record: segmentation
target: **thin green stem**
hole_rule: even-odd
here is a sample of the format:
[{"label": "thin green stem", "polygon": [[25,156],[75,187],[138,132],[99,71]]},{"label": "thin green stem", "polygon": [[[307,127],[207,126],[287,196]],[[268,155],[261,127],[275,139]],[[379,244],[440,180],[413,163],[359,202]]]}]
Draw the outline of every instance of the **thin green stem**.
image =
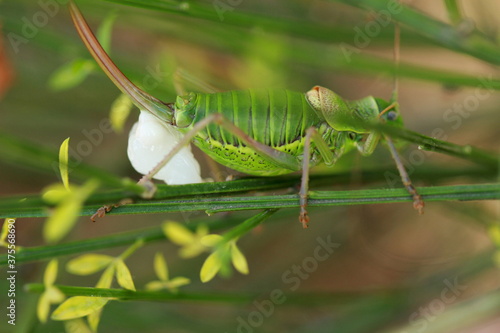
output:
[{"label": "thin green stem", "polygon": [[226,242],[238,238],[254,228],[278,211],[278,209],[268,209],[250,218],[239,224],[227,232],[223,236],[223,241]]},{"label": "thin green stem", "polygon": [[[143,201],[122,206],[112,210],[109,214],[147,214],[172,212],[205,211],[209,214],[218,212],[261,209],[296,208],[300,207],[298,195],[276,195],[274,196],[257,196],[206,198],[205,197],[181,200],[167,200],[159,202],[153,201]],[[344,191],[321,191],[311,192],[309,203],[309,207],[317,207],[393,203],[411,202],[413,200],[403,188]],[[477,184],[475,185],[461,185],[430,187],[419,187],[418,191],[423,195],[425,201],[476,200],[485,200],[500,199],[500,184]],[[43,217],[48,216],[48,212],[40,209],[28,209],[18,213],[16,217]],[[84,206],[81,212],[81,216],[91,216],[100,206],[92,205]],[[13,217],[13,213],[9,213],[6,217]]]},{"label": "thin green stem", "polygon": [[402,5],[395,7],[389,6],[387,1],[373,0],[330,0],[365,9],[377,12],[384,11],[388,12],[391,18],[412,29],[416,32],[429,39],[452,50],[467,54],[495,65],[500,65],[500,48],[493,42],[476,29],[472,29],[466,33],[460,31],[454,27],[443,22],[437,20],[419,11],[408,6]]},{"label": "thin green stem", "polygon": [[[102,250],[114,247],[125,246],[134,242],[140,238],[144,244],[152,242],[165,240],[165,235],[160,227],[153,227],[155,228],[141,229],[122,233],[118,233],[96,238],[89,239],[70,242],[63,244],[32,247],[24,247],[16,253],[16,263],[22,263],[43,260],[58,257],[82,253]],[[217,219],[204,218],[195,220],[185,225],[189,229],[194,231],[199,224],[210,224],[211,230],[218,230],[233,226],[241,222],[241,216],[228,216],[228,217]],[[0,256],[0,266],[6,265],[8,261],[7,253]]]},{"label": "thin green stem", "polygon": [[385,124],[367,124],[367,127],[378,130],[394,138],[398,138],[417,145],[424,150],[442,153],[461,158],[480,165],[492,170],[498,170],[499,166],[499,155],[479,149],[469,145],[463,146],[429,137],[406,129]]},{"label": "thin green stem", "polygon": [[137,250],[143,246],[144,244],[144,240],[140,238],[139,238],[119,256],[120,259],[125,260]]},{"label": "thin green stem", "polygon": [[450,22],[455,25],[459,24],[462,20],[462,14],[457,0],[444,0],[444,1]]}]

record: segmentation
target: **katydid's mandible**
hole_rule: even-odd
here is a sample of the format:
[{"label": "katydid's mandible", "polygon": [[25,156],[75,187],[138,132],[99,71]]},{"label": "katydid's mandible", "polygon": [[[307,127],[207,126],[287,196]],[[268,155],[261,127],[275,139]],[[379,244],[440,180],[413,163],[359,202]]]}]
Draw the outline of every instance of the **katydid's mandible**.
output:
[{"label": "katydid's mandible", "polygon": [[[322,163],[332,166],[348,147],[355,146],[362,155],[370,155],[383,137],[381,133],[369,130],[365,124],[382,121],[395,126],[403,126],[397,103],[391,103],[371,96],[355,101],[346,101],[329,89],[317,85],[305,94],[283,89],[249,89],[207,94],[194,92],[178,97],[174,103],[164,103],[135,86],[115,65],[103,49],[75,4],[70,1],[69,8],[74,22],[80,36],[95,59],[106,74],[124,94],[128,95],[141,111],[139,120],[130,133],[128,153],[132,164],[137,171],[144,175],[140,183],[154,190],[145,195],[150,197],[155,189],[151,178],[162,179],[168,184],[177,184],[201,182],[198,164],[190,152],[189,143],[193,143],[218,163],[247,174],[259,176],[275,176],[302,170],[302,178],[300,192],[300,221],[306,228],[309,220],[307,212],[308,175],[310,167]],[[424,204],[420,196],[416,191],[398,158],[392,142],[386,138],[405,185],[413,198],[415,208],[422,212]]]}]

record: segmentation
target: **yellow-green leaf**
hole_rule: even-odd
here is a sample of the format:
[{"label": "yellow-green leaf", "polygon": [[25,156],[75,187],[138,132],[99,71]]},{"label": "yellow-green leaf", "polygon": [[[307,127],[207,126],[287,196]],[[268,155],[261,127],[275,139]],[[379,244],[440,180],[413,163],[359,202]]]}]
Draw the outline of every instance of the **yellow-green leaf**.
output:
[{"label": "yellow-green leaf", "polygon": [[185,245],[189,244],[194,241],[195,238],[193,233],[188,229],[179,223],[174,221],[168,221],[162,225],[162,229],[165,235],[173,242],[179,245]]},{"label": "yellow-green leaf", "polygon": [[56,70],[51,76],[49,80],[49,84],[50,88],[56,91],[64,90],[69,89],[76,86],[82,82],[93,70],[95,68],[95,64],[91,60],[79,58],[65,64]]},{"label": "yellow-green leaf", "polygon": [[79,215],[81,206],[86,199],[98,186],[98,182],[94,180],[90,180],[85,184],[70,193],[70,195],[63,200],[55,209],[52,214],[47,220],[44,226],[43,233],[45,240],[49,243],[55,243],[65,236],[73,227]]},{"label": "yellow-green leaf", "polygon": [[165,281],[151,281],[146,284],[145,287],[146,290],[156,291],[161,290],[166,288],[165,283]]},{"label": "yellow-green leaf", "polygon": [[203,265],[200,272],[200,278],[203,283],[207,282],[214,278],[214,277],[221,268],[222,264],[218,251],[215,252],[208,256]]},{"label": "yellow-green leaf", "polygon": [[168,271],[168,267],[166,262],[162,253],[158,252],[155,256],[154,261],[154,266],[155,272],[158,278],[163,281],[167,281],[169,276]]},{"label": "yellow-green leaf", "polygon": [[111,53],[111,38],[112,28],[115,20],[117,16],[116,13],[111,13],[107,15],[98,28],[96,34],[99,41],[99,42],[108,55]]},{"label": "yellow-green leaf", "polygon": [[79,318],[70,320],[64,322],[65,332],[68,333],[91,333],[93,332],[87,325],[83,319]]},{"label": "yellow-green leaf", "polygon": [[57,308],[51,315],[51,319],[56,320],[66,320],[83,317],[102,308],[109,300],[108,298],[96,297],[79,296],[75,296],[68,299]]},{"label": "yellow-green leaf", "polygon": [[45,287],[47,287],[53,285],[57,277],[58,269],[58,260],[56,259],[52,259],[48,264],[45,270],[44,275],[44,279],[43,279]]},{"label": "yellow-green leaf", "polygon": [[132,277],[128,268],[124,262],[121,259],[116,261],[115,265],[116,271],[116,276],[118,284],[124,288],[129,290],[136,291],[133,281]]},{"label": "yellow-green leaf", "polygon": [[[70,195],[70,193],[63,185],[59,183],[55,183],[50,185],[43,189],[42,194],[42,196],[43,200],[50,204],[57,204],[61,202]],[[70,186],[71,190],[72,186]]]},{"label": "yellow-green leaf", "polygon": [[189,279],[185,277],[176,277],[169,281],[168,282],[169,288],[176,288],[181,286],[186,285],[191,283],[190,279]]},{"label": "yellow-green leaf", "polygon": [[69,137],[65,140],[64,140],[60,147],[59,152],[59,168],[63,184],[66,189],[66,190],[70,191],[69,184],[68,164],[69,158],[68,151],[70,138]]},{"label": "yellow-green leaf", "polygon": [[122,94],[112,103],[110,113],[110,120],[113,130],[118,133],[122,133],[124,125],[132,109],[133,105],[132,101],[126,94]]},{"label": "yellow-green leaf", "polygon": [[40,297],[37,304],[37,316],[40,322],[45,323],[47,320],[48,314],[50,310],[50,302],[48,298],[46,293],[44,291]]},{"label": "yellow-green leaf", "polygon": [[202,245],[209,247],[215,247],[223,238],[222,236],[215,234],[211,234],[203,237],[202,237],[200,241]]},{"label": "yellow-green leaf", "polygon": [[87,316],[87,320],[90,327],[93,332],[97,332],[97,330],[100,320],[103,309],[103,308],[91,313]]},{"label": "yellow-green leaf", "polygon": [[248,264],[246,259],[242,252],[240,251],[235,242],[232,242],[231,247],[231,258],[233,265],[237,271],[238,271],[243,274],[247,274],[249,273]]},{"label": "yellow-green leaf", "polygon": [[52,286],[47,286],[44,293],[51,304],[55,304],[63,302],[66,297],[57,287],[50,285]]},{"label": "yellow-green leaf", "polygon": [[45,290],[40,297],[37,306],[37,316],[41,323],[46,322],[50,308],[51,304],[55,304],[63,302],[66,296],[57,288],[51,285],[47,285],[49,286],[45,286]]},{"label": "yellow-green leaf", "polygon": [[489,232],[490,236],[495,244],[495,245],[500,246],[500,226],[498,225],[494,225],[489,228]]},{"label": "yellow-green leaf", "polygon": [[77,275],[87,275],[92,274],[103,269],[111,263],[115,258],[107,255],[97,254],[85,254],[80,256],[69,261],[66,266],[66,270],[70,273]]},{"label": "yellow-green leaf", "polygon": [[96,285],[97,288],[110,288],[111,284],[112,284],[113,278],[115,271],[116,266],[115,265],[111,265],[102,273],[101,277]]},{"label": "yellow-green leaf", "polygon": [[[13,218],[6,218],[2,227],[2,230],[0,236],[0,244],[4,246],[7,246],[8,244],[6,241],[9,231],[10,226],[14,226],[15,220],[17,219]],[[13,219],[14,223],[9,223],[9,221],[12,221]]]}]

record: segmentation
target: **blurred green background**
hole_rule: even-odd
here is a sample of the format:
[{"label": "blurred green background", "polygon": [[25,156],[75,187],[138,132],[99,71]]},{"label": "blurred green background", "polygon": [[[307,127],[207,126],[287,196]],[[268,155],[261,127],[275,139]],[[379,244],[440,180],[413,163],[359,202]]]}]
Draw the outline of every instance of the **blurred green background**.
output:
[{"label": "blurred green background", "polygon": [[[166,241],[149,244],[126,260],[139,289],[154,278],[153,255],[160,250],[168,260],[171,276],[187,276],[194,282],[182,290],[199,292],[257,294],[259,304],[269,299],[271,291],[278,288],[291,297],[267,316],[253,303],[169,302],[112,302],[104,308],[99,332],[389,332],[496,332],[500,330],[499,272],[492,259],[494,247],[486,228],[498,222],[498,202],[427,203],[425,215],[419,216],[409,204],[394,204],[310,209],[311,227],[304,231],[298,222],[296,210],[282,210],[237,243],[248,258],[250,275],[235,274],[227,279],[219,277],[205,285],[197,279],[204,257],[187,260],[178,259],[177,247]],[[195,89],[189,78],[226,90],[254,87],[280,87],[305,92],[315,84],[328,87],[347,99],[356,99],[371,95],[389,100],[393,87],[392,73],[377,73],[377,67],[366,73],[354,70],[339,60],[345,50],[392,61],[394,36],[392,23],[384,27],[361,48],[359,33],[377,19],[375,14],[340,3],[327,1],[123,1],[78,1],[80,8],[94,30],[111,14],[116,15],[111,44],[111,57],[128,77],[161,100],[174,101],[173,75],[179,67],[187,73],[183,77],[188,89]],[[77,59],[91,59],[71,22],[67,8],[56,1],[0,1],[1,48],[0,53],[0,131],[55,150],[69,136],[74,150],[108,115],[111,103],[119,96],[119,91],[96,66],[84,81],[71,88],[67,82],[57,81],[65,89],[54,89],[54,72]],[[399,81],[399,100],[406,127],[432,137],[441,132],[441,139],[498,152],[499,94],[487,90],[477,105],[469,104],[477,89],[401,77]],[[430,41],[402,25],[401,62],[479,77],[497,76],[498,68]],[[413,145],[402,152],[417,186],[496,181],[495,175],[432,178],[432,172],[466,169],[470,164],[451,157],[434,153],[417,154]],[[85,239],[156,225],[168,218],[187,223],[207,215],[200,213],[110,216],[94,224],[83,216],[66,241]],[[134,110],[123,133],[108,133],[82,157],[84,162],[118,175],[138,179],[126,156],[127,133],[139,114]],[[45,186],[59,181],[58,173],[43,173],[36,169],[0,159],[0,195],[39,193]],[[373,156],[363,158],[354,153],[343,157],[335,169],[317,168],[316,172],[351,172],[350,184],[326,184],[322,189],[355,189],[363,185],[361,170],[395,170],[387,150],[381,145]],[[459,2],[465,19],[458,27],[466,34],[470,26],[478,29],[492,42],[498,41],[497,1]],[[34,313],[37,296],[21,292],[18,296],[18,325],[13,329],[2,318],[1,332],[63,332],[61,322],[38,323]],[[285,276],[291,271],[313,255],[320,239],[330,239],[340,246],[300,281],[297,291]],[[43,219],[25,218],[16,221],[18,245],[42,246],[41,230]],[[451,22],[444,1],[406,1],[434,19]],[[18,279],[19,292],[25,283],[41,282],[45,261],[20,265]],[[45,8],[43,3],[55,4],[49,19],[19,44],[13,45],[13,34],[26,37],[26,24]],[[99,276],[77,277],[61,270],[56,283],[79,286],[94,286]],[[123,247],[101,252],[118,256]],[[382,175],[379,182],[368,186],[388,187]],[[203,161],[204,177],[214,177]],[[232,213],[242,221],[251,214]],[[224,177],[235,172],[222,167]],[[1,278],[2,299],[7,285]],[[242,320],[259,324],[243,327]],[[466,107],[462,113],[456,111],[457,105]],[[216,214],[209,219],[223,218],[223,214]]]}]

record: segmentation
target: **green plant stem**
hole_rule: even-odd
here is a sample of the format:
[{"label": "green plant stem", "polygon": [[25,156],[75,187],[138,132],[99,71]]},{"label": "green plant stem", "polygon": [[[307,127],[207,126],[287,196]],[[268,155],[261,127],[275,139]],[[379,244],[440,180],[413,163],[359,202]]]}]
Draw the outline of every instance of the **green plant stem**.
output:
[{"label": "green plant stem", "polygon": [[[245,193],[255,191],[267,191],[275,189],[284,189],[298,187],[301,179],[300,175],[290,175],[277,177],[244,178],[231,181],[173,186],[162,184],[157,184],[157,191],[154,196],[153,200],[161,200],[173,198],[182,198],[197,197],[201,195],[207,195],[219,196],[223,194]],[[474,179],[490,180],[497,176],[496,170],[480,168],[444,168],[437,166],[420,166],[412,175],[413,180],[424,180],[433,183],[456,177],[468,177]],[[21,211],[34,208],[45,209],[47,205],[40,194],[28,194],[0,198],[0,215],[16,214]],[[343,185],[352,183],[353,172],[349,171],[321,174],[314,174],[310,176],[310,182],[311,188],[317,188],[329,184]],[[98,204],[115,203],[125,198],[139,199],[140,198],[125,190],[117,189],[118,190],[102,191],[93,194],[87,199],[86,204]],[[386,181],[384,175],[388,169],[356,170],[357,176],[366,184]]]},{"label": "green plant stem", "polygon": [[500,157],[493,153],[479,149],[469,145],[463,146],[429,137],[406,129],[388,125],[386,124],[367,124],[367,127],[380,131],[391,136],[392,137],[402,139],[413,144],[419,145],[421,149],[445,154],[457,157],[478,164],[495,171],[499,169],[499,165]]},{"label": "green plant stem", "polygon": [[[121,289],[82,287],[77,287],[62,285],[54,285],[68,297],[75,296],[100,297],[112,297],[122,301],[153,301],[164,302],[179,301],[221,303],[248,303],[261,299],[267,295],[261,292],[257,293],[233,293],[229,294],[219,293],[202,293],[186,292],[170,293],[166,291],[147,291],[143,290],[133,291]],[[286,299],[285,305],[309,304],[314,305],[326,304],[333,305],[345,305],[346,301],[356,303],[360,296],[366,296],[366,293],[358,292],[308,293],[296,293],[283,294],[283,299]],[[395,305],[399,302],[401,302],[402,292],[397,290],[391,290],[373,291],[368,296]],[[32,293],[41,293],[45,290],[45,286],[40,283],[32,283],[25,286],[26,291]]]},{"label": "green plant stem", "polygon": [[[470,55],[496,65],[500,65],[500,48],[476,29],[464,34],[464,33],[445,23],[434,19],[406,5],[400,5],[401,10],[395,10],[391,13],[391,18],[412,29],[423,36],[439,44],[456,51]],[[388,11],[388,2],[377,0],[330,0],[373,11]]]},{"label": "green plant stem", "polygon": [[[296,208],[300,206],[298,195],[276,195],[274,196],[226,197],[209,198],[203,197],[181,200],[149,201],[140,201],[136,203],[125,205],[114,209],[108,214],[131,214],[160,213],[188,211],[205,211],[209,214],[218,212],[261,209]],[[395,189],[380,189],[344,191],[318,191],[310,192],[309,207],[318,207],[372,204],[411,202],[413,198],[402,188]],[[500,184],[477,184],[475,185],[461,185],[430,187],[419,187],[418,190],[425,201],[441,201],[460,200],[464,201],[477,200],[487,200],[500,199]],[[33,208],[18,212],[8,211],[3,213],[0,217],[45,217],[49,215],[46,209]],[[81,216],[93,215],[100,206],[91,205],[83,207]]]},{"label": "green plant stem", "polygon": [[140,238],[139,238],[121,254],[120,254],[119,258],[123,260],[125,260],[137,250],[143,246],[144,244],[144,240]]},{"label": "green plant stem", "polygon": [[[22,247],[16,254],[16,263],[21,263],[37,261],[51,258],[88,252],[101,250],[109,248],[129,245],[139,239],[143,240],[144,244],[156,241],[165,240],[165,235],[160,227],[153,227],[155,228],[142,229],[95,238],[70,242],[63,244],[33,247]],[[209,224],[211,230],[215,231],[236,225],[241,222],[242,217],[231,215],[224,218],[220,218],[215,220],[210,218],[203,218],[194,220],[184,226],[194,231],[199,224]],[[0,256],[0,266],[6,265],[8,258],[7,253]]]},{"label": "green plant stem", "polygon": [[237,238],[241,236],[254,228],[278,211],[277,209],[268,209],[250,218],[239,224],[227,232],[223,236],[223,241],[226,242]]},{"label": "green plant stem", "polygon": [[459,5],[457,0],[444,0],[445,5],[448,13],[448,16],[451,22],[455,25],[459,24],[462,20],[462,16]]}]

